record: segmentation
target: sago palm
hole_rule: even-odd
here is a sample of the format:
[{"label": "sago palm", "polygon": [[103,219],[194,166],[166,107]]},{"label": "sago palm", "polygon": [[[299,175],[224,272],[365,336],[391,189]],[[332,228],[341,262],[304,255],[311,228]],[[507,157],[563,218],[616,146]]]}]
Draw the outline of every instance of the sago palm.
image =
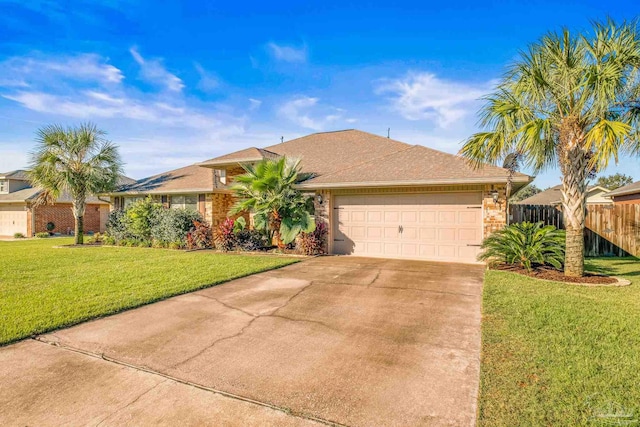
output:
[{"label": "sago palm", "polygon": [[479,165],[481,161],[498,162],[512,152],[520,153],[522,162],[536,172],[558,165],[562,175],[562,206],[566,228],[566,248],[565,275],[580,276],[584,273],[584,239],[587,181],[590,175],[606,167],[613,158],[617,161],[619,154],[639,154],[640,84],[640,41],[636,24],[626,23],[619,25],[609,22],[595,24],[591,35],[572,34],[569,30],[546,35],[538,42],[531,45],[508,70],[493,94],[486,97],[486,104],[481,113],[481,124],[486,130],[469,137],[460,153]]},{"label": "sago palm", "polygon": [[565,232],[557,229],[553,226],[544,226],[543,222],[533,223],[526,222],[511,225],[494,233],[484,240],[482,246],[483,251],[478,259],[493,262],[500,262],[512,265],[518,265],[530,271],[533,267],[549,265],[559,270],[562,268],[565,251]]},{"label": "sago palm", "polygon": [[254,226],[259,229],[265,229],[269,231],[280,248],[293,241],[300,232],[312,232],[315,228],[315,222],[312,212],[312,198],[306,196],[294,187],[306,177],[300,173],[300,161],[283,157],[276,160],[266,159],[253,165],[244,165],[245,173],[234,178],[235,182],[232,188],[238,200],[232,209],[230,213],[250,212],[254,213]]},{"label": "sago palm", "polygon": [[84,218],[87,196],[113,190],[122,171],[122,164],[116,145],[105,139],[105,133],[92,124],[88,123],[75,128],[66,128],[56,125],[47,126],[37,130],[37,146],[31,157],[30,177],[34,186],[44,189],[38,203],[53,202],[64,193],[70,194],[72,201],[72,210],[75,221],[75,244],[83,244]]}]

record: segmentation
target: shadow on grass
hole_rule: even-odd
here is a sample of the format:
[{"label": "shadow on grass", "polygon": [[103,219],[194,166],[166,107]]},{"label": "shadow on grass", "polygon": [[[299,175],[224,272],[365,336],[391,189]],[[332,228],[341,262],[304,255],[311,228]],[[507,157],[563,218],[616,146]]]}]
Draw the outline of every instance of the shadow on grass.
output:
[{"label": "shadow on grass", "polygon": [[[606,258],[598,257],[600,258],[589,258],[585,259],[585,269],[591,272],[606,275],[637,276],[640,276],[640,259],[631,257],[619,258],[612,257]],[[636,271],[620,271],[623,270],[627,270],[624,267],[633,265],[638,267]],[[603,261],[606,262],[606,265],[599,264]]]}]

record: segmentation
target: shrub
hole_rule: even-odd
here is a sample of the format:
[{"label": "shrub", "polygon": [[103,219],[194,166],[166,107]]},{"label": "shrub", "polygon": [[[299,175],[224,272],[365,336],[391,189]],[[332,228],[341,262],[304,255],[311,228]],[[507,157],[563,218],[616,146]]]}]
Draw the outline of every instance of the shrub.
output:
[{"label": "shrub", "polygon": [[25,235],[23,233],[17,232],[18,233],[14,233],[13,237],[16,239],[21,239],[25,238]]},{"label": "shrub", "polygon": [[194,222],[204,222],[199,212],[185,209],[165,209],[155,213],[155,217],[150,232],[150,236],[152,240],[167,243],[178,241],[185,242],[188,234],[194,226]]},{"label": "shrub", "polygon": [[157,223],[159,218],[165,211],[161,204],[154,202],[150,196],[131,205],[125,212],[126,218],[126,226],[131,235],[140,240],[150,240],[151,238],[152,227]]},{"label": "shrub", "polygon": [[268,238],[264,233],[257,230],[242,229],[236,233],[236,248],[243,251],[254,251],[263,249],[268,246]]},{"label": "shrub", "polygon": [[35,236],[37,238],[49,238],[50,236],[51,235],[47,232],[38,232],[40,233],[36,233]]},{"label": "shrub", "polygon": [[116,243],[116,239],[109,235],[105,235],[102,239],[102,243],[105,245],[115,245]]},{"label": "shrub", "polygon": [[226,218],[223,223],[219,225],[214,234],[214,240],[216,248],[222,251],[230,251],[234,249],[236,244],[236,236],[234,232],[234,220],[230,218]]},{"label": "shrub", "polygon": [[314,231],[307,233],[300,233],[296,240],[296,245],[298,252],[307,255],[317,255],[325,253],[325,246],[328,233],[326,222],[318,222]]},{"label": "shrub", "polygon": [[186,245],[188,249],[207,249],[213,247],[213,236],[211,228],[207,223],[199,221],[193,221],[193,227],[187,236]]},{"label": "shrub", "polygon": [[100,233],[96,233],[92,235],[87,239],[87,243],[90,244],[102,243],[104,238]]},{"label": "shrub", "polygon": [[498,263],[503,263],[520,266],[531,272],[533,267],[549,265],[559,270],[563,268],[565,252],[565,231],[557,229],[553,226],[545,226],[542,222],[534,223],[525,222],[523,223],[510,225],[499,231],[495,232],[484,240],[482,244],[483,251],[477,259],[487,261],[493,264]]},{"label": "shrub", "polygon": [[121,210],[115,210],[110,212],[108,220],[106,226],[108,235],[114,240],[114,244],[132,237],[131,233],[129,230],[127,218],[125,211]]}]

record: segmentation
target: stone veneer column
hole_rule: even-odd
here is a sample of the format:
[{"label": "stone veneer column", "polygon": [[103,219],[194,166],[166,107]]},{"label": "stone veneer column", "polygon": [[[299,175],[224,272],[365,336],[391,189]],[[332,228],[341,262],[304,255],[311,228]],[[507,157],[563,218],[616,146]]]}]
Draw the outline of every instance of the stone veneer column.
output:
[{"label": "stone veneer column", "polygon": [[[322,222],[326,224],[328,233],[327,238],[324,249],[326,253],[329,253],[331,246],[330,242],[332,238],[333,240],[331,225],[332,203],[331,198],[331,194],[329,190],[318,190],[314,195],[315,219],[317,224]],[[318,195],[322,195],[323,202],[321,205],[318,201]]]},{"label": "stone veneer column", "polygon": [[[505,185],[488,185],[484,187],[482,204],[483,212],[483,238],[485,238],[495,231],[502,229],[506,225],[507,219],[507,210],[506,187]],[[497,202],[494,202],[492,193],[497,190],[499,195]]]}]

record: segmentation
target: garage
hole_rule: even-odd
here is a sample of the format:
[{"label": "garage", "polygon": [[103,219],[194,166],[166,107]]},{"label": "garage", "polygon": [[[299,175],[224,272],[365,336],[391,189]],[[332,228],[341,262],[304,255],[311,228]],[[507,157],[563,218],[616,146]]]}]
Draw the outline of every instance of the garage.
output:
[{"label": "garage", "polygon": [[0,236],[12,236],[16,233],[21,233],[26,236],[27,234],[27,212],[24,205],[0,205]]},{"label": "garage", "polygon": [[452,193],[383,194],[375,195],[335,195],[333,210],[334,219],[333,242],[333,253],[338,254],[346,254],[359,256],[461,262],[476,262],[482,239],[482,194],[478,192]]}]

